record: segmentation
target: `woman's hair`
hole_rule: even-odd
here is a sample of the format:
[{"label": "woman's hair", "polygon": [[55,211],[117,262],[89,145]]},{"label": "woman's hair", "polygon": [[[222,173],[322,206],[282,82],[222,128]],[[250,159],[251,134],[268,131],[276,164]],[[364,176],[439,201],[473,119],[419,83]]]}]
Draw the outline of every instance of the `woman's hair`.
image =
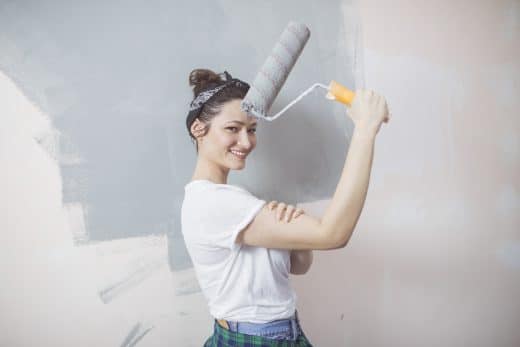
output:
[{"label": "woman's hair", "polygon": [[[195,138],[191,132],[191,126],[194,120],[197,118],[206,124],[204,135],[209,131],[211,125],[211,121],[220,111],[224,103],[236,99],[243,99],[249,88],[248,84],[239,80],[232,78],[230,74],[226,72],[218,74],[208,69],[195,69],[189,73],[189,84],[193,89],[194,100],[202,93],[223,85],[228,84],[219,90],[204,103],[197,116],[193,117],[188,116],[187,125],[189,135],[197,146],[198,153],[198,145]],[[222,76],[226,77],[223,80]],[[197,109],[195,112],[199,112]]]}]

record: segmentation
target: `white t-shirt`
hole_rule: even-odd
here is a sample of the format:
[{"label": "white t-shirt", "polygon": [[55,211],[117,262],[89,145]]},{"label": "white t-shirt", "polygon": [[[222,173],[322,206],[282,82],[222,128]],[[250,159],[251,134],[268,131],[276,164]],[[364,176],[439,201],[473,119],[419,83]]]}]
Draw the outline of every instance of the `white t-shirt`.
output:
[{"label": "white t-shirt", "polygon": [[217,319],[263,323],[292,316],[295,312],[296,294],[290,286],[289,278],[290,268],[290,250],[274,249],[249,246],[235,242],[237,234],[250,223],[266,202],[254,196],[242,187],[225,184],[217,184],[207,180],[195,180],[186,185],[181,214],[182,233],[201,289],[208,302],[210,314]]}]

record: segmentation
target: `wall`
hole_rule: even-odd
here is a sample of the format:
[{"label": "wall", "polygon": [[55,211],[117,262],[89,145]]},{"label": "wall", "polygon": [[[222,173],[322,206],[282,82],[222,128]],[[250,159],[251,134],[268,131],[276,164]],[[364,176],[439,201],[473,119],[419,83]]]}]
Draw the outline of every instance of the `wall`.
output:
[{"label": "wall", "polygon": [[[365,85],[387,96],[393,118],[389,124],[383,126],[377,140],[373,169],[366,205],[354,235],[345,250],[317,254],[314,265],[307,277],[297,279],[302,314],[309,334],[318,346],[516,346],[520,344],[518,325],[520,318],[520,210],[519,187],[520,157],[519,153],[520,107],[520,3],[516,1],[387,1],[365,0],[359,2],[362,27]],[[319,215],[326,203],[311,204],[307,207]]]},{"label": "wall", "polygon": [[[195,157],[182,124],[177,126],[172,115],[184,114],[183,103],[190,98],[184,80],[191,68],[208,63],[207,51],[192,42],[207,42],[206,34],[213,31],[221,45],[213,44],[215,69],[226,69],[231,60],[234,74],[252,80],[254,67],[260,65],[288,20],[299,18],[310,26],[313,35],[274,108],[279,107],[311,82],[335,78],[349,85],[377,90],[387,97],[393,117],[378,135],[370,188],[365,208],[355,233],[345,250],[315,253],[315,262],[308,275],[292,277],[299,297],[298,309],[307,335],[318,346],[490,346],[516,346],[520,341],[516,327],[520,314],[517,295],[520,285],[518,112],[520,7],[518,2],[367,1],[281,4],[277,13],[261,1],[247,6],[229,1],[212,2],[212,8],[156,1],[150,4],[106,2],[72,6],[64,2],[49,2],[44,5],[9,2],[0,4],[0,84],[2,100],[0,111],[4,125],[0,130],[2,231],[0,305],[1,345],[198,346],[211,333],[211,321],[180,240],[175,210]],[[281,119],[259,131],[259,148],[243,173],[232,173],[229,181],[246,185],[262,197],[301,203],[310,214],[321,214],[341,169],[352,128],[340,105],[328,104],[315,94]],[[310,141],[312,162],[306,166],[325,168],[317,172],[300,167],[301,144]],[[251,12],[268,19],[260,37],[256,25],[249,29]],[[280,181],[281,163],[288,163],[296,180]],[[230,53],[238,50],[248,53],[247,62]],[[210,21],[196,27],[192,14]],[[327,109],[330,123],[315,121]],[[283,197],[276,194],[282,184],[288,187]],[[249,28],[241,35],[236,35],[234,28]],[[293,140],[286,144],[282,135],[289,133]]]}]

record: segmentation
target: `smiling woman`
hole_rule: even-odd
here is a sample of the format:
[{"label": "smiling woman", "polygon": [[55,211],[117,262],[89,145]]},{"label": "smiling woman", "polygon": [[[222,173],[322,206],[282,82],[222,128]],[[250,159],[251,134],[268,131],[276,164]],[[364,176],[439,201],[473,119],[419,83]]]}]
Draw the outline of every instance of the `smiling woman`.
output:
[{"label": "smiling woman", "polygon": [[[345,247],[352,234],[362,210],[368,188],[375,138],[383,122],[388,122],[390,117],[385,99],[373,91],[359,90],[347,115],[356,123],[341,177],[331,202],[321,218],[295,214],[293,219],[294,208],[283,203],[268,204],[243,188],[226,183],[229,171],[243,169],[248,155],[256,146],[256,120],[241,109],[240,101],[247,92],[248,85],[225,72],[226,80],[209,70],[194,70],[190,76],[190,82],[194,87],[195,97],[191,105],[187,123],[190,134],[197,142],[198,158],[192,181],[186,184],[181,214],[182,232],[201,288],[208,302],[210,312],[215,318],[214,333],[204,346],[311,346],[300,326],[296,308],[296,296],[289,282],[289,274],[304,274],[312,262],[312,249],[335,249]],[[286,221],[279,219],[281,210],[287,217]],[[275,212],[272,205],[279,206]]]},{"label": "smiling woman", "polygon": [[243,169],[248,155],[256,146],[256,120],[241,109],[240,102],[249,88],[248,84],[232,77],[225,71],[225,80],[210,70],[194,70],[190,75],[190,83],[194,88],[194,96],[186,124],[190,133],[197,143],[197,164],[191,181],[186,185],[181,214],[182,232],[201,288],[208,302],[210,314],[215,317],[214,334],[206,342],[205,346],[311,346],[300,326],[296,306],[296,296],[289,282],[289,274],[305,274],[312,262],[312,249],[335,249],[345,247],[355,228],[365,201],[372,164],[375,138],[383,122],[388,122],[390,118],[385,98],[373,91],[357,90],[355,99],[347,114],[354,121],[355,127],[341,176],[330,204],[320,219],[302,214],[284,222],[280,217],[280,210],[290,216],[294,209],[280,202],[278,211],[243,188],[226,183],[229,171]]},{"label": "smiling woman", "polygon": [[[241,110],[240,104],[249,89],[249,84],[231,77],[229,73],[218,74],[206,69],[192,70],[189,79],[194,93],[186,123],[191,138],[195,141],[197,150],[197,162],[192,179],[185,187],[185,193],[181,214],[182,231],[201,288],[208,302],[210,312],[215,319],[214,335],[206,341],[206,346],[243,346],[238,341],[274,346],[283,342],[285,346],[310,346],[299,324],[296,309],[296,296],[289,283],[289,274],[305,274],[312,263],[312,250],[296,250],[248,245],[241,232],[250,224],[257,214],[268,215],[283,225],[304,219],[303,211],[287,204],[274,201],[268,204],[241,187],[226,184],[229,170],[240,170],[244,168],[249,154],[254,150],[257,142],[256,133],[257,119]],[[255,233],[251,230],[246,241],[254,240]]]}]

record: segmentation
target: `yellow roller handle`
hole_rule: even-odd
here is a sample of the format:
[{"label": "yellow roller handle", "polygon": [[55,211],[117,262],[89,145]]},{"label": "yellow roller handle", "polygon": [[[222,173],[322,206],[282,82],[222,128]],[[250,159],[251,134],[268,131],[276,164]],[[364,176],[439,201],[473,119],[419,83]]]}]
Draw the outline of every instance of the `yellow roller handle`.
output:
[{"label": "yellow roller handle", "polygon": [[328,98],[342,103],[350,106],[355,96],[355,93],[344,86],[333,80],[332,80],[328,87],[329,90],[326,96]]}]

